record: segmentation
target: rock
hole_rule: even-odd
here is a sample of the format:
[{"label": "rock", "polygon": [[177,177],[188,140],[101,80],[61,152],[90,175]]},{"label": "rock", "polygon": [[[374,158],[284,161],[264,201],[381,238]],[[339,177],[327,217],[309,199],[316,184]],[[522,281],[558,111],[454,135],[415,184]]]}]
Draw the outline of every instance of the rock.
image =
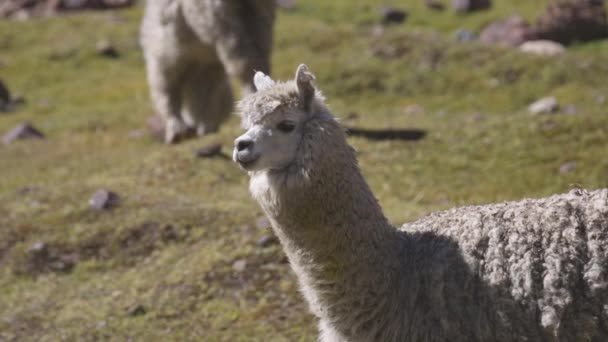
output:
[{"label": "rock", "polygon": [[278,243],[278,240],[274,235],[270,234],[265,234],[256,241],[256,245],[262,248],[265,248]]},{"label": "rock", "polygon": [[89,201],[89,204],[92,209],[100,210],[104,210],[113,208],[117,206],[120,201],[120,197],[116,193],[103,189],[96,191]]},{"label": "rock", "polygon": [[525,42],[519,46],[519,51],[526,53],[539,56],[544,56],[548,57],[560,55],[565,53],[566,49],[562,44],[548,40],[534,40]]},{"label": "rock", "polygon": [[10,110],[11,104],[11,96],[7,86],[4,83],[0,78],[0,112],[7,112]]},{"label": "rock", "polygon": [[146,314],[146,310],[144,306],[141,304],[135,304],[126,309],[126,313],[127,315],[132,317],[136,316],[140,316]]},{"label": "rock", "polygon": [[535,115],[545,113],[553,113],[559,109],[559,105],[557,99],[552,96],[550,97],[543,98],[529,105],[528,110],[530,113]]},{"label": "rock", "polygon": [[386,24],[396,24],[403,23],[407,18],[407,12],[403,10],[394,8],[392,7],[384,7],[381,11],[381,15],[383,23]]},{"label": "rock", "polygon": [[425,3],[426,7],[432,10],[441,11],[445,9],[445,7],[443,3],[435,0],[425,0]]},{"label": "rock", "polygon": [[570,161],[563,163],[559,168],[559,173],[561,174],[565,174],[573,172],[576,168],[577,164],[576,161]]},{"label": "rock", "polygon": [[576,115],[578,111],[576,106],[572,104],[571,104],[569,105],[568,105],[563,108],[563,112],[568,115]]},{"label": "rock", "polygon": [[221,154],[222,145],[218,143],[214,143],[203,147],[201,148],[196,152],[196,156],[200,158],[210,158],[218,156],[222,155]]},{"label": "rock", "polygon": [[480,34],[480,40],[487,44],[494,44],[513,47],[521,44],[526,41],[535,39],[536,35],[531,26],[520,16],[513,16],[501,21],[497,21],[487,26]]},{"label": "rock", "polygon": [[475,33],[469,30],[465,29],[460,29],[456,32],[455,36],[457,41],[464,42],[470,42],[476,40],[477,37]]},{"label": "rock", "polygon": [[145,130],[143,129],[134,129],[136,130],[132,130],[128,133],[128,137],[131,139],[138,139],[142,138],[145,134]]},{"label": "rock", "polygon": [[150,117],[146,120],[146,124],[151,135],[156,139],[162,141],[164,141],[164,137],[165,133],[164,134],[165,127],[164,120],[158,115],[154,115]]},{"label": "rock", "polygon": [[244,259],[238,259],[240,260],[236,260],[233,264],[232,267],[234,271],[239,273],[244,272],[247,266],[247,261]]},{"label": "rock", "polygon": [[96,51],[98,55],[110,58],[116,58],[120,57],[120,55],[116,48],[112,45],[110,41],[103,39],[104,40],[99,40],[96,44]]},{"label": "rock", "polygon": [[258,218],[256,222],[256,227],[259,229],[266,229],[271,227],[271,223],[270,222],[266,216],[262,216]]},{"label": "rock", "polygon": [[37,241],[28,248],[27,253],[33,256],[37,257],[42,256],[48,254],[48,249],[47,245],[43,242],[41,241]]},{"label": "rock", "polygon": [[461,13],[467,13],[475,11],[483,10],[487,9],[491,7],[491,0],[452,0],[452,7],[456,12]]},{"label": "rock", "polygon": [[603,0],[565,0],[550,3],[543,14],[537,18],[534,28],[539,39],[545,39],[555,41],[566,45],[578,41],[586,41],[605,38],[608,37],[608,28],[606,12]]},{"label": "rock", "polygon": [[10,144],[17,140],[30,139],[43,139],[44,135],[40,131],[35,128],[29,123],[25,122],[20,124],[13,129],[4,136],[3,139],[4,144]]},{"label": "rock", "polygon": [[296,0],[276,0],[277,7],[283,9],[291,10],[295,8],[296,6]]}]

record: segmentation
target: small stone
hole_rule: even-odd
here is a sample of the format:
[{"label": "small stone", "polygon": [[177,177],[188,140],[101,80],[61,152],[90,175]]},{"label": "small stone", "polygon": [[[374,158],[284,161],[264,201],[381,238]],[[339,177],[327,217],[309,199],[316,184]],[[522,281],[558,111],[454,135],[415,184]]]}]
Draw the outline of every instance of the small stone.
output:
[{"label": "small stone", "polygon": [[531,104],[528,108],[528,110],[530,113],[535,115],[545,113],[553,113],[559,109],[559,105],[555,97],[554,96],[543,98]]},{"label": "small stone", "polygon": [[120,57],[120,54],[119,54],[117,49],[110,43],[110,41],[103,39],[105,40],[101,40],[96,43],[96,51],[98,55],[110,58],[116,58]]},{"label": "small stone", "polygon": [[247,266],[247,261],[243,259],[239,259],[233,263],[232,267],[235,272],[237,272],[241,273],[241,272],[245,271],[245,270]]},{"label": "small stone", "polygon": [[158,115],[154,115],[149,117],[146,121],[146,124],[151,135],[156,139],[162,141],[164,141],[164,137],[165,133],[164,134],[165,127],[164,120]]},{"label": "small stone", "polygon": [[425,110],[423,107],[417,104],[410,104],[404,108],[404,113],[407,115],[411,115],[424,114]]},{"label": "small stone", "polygon": [[17,140],[28,139],[43,139],[44,135],[40,131],[33,127],[30,123],[25,122],[20,124],[4,136],[3,139],[4,144],[8,144],[12,143]]},{"label": "small stone", "polygon": [[259,229],[267,229],[271,227],[271,223],[270,222],[266,216],[262,216],[258,218],[256,222],[256,227]]},{"label": "small stone", "polygon": [[142,138],[145,134],[145,130],[143,129],[137,129],[133,130],[128,133],[128,137],[131,139],[138,139]]},{"label": "small stone", "polygon": [[535,32],[528,22],[523,17],[516,15],[491,23],[482,30],[479,37],[481,42],[488,44],[505,46],[510,47],[516,47],[526,41],[535,39]]},{"label": "small stone", "polygon": [[291,10],[295,8],[296,6],[296,0],[276,0],[276,3],[279,8],[284,9]]},{"label": "small stone", "polygon": [[274,235],[270,234],[266,234],[261,237],[256,241],[256,245],[260,247],[265,248],[278,243],[278,240]]},{"label": "small stone", "polygon": [[462,42],[468,42],[475,41],[477,37],[475,33],[469,30],[465,29],[459,29],[455,34],[456,40]]},{"label": "small stone", "polygon": [[117,206],[119,204],[120,198],[116,193],[103,189],[101,189],[94,193],[89,202],[90,207],[97,210],[101,210],[110,209]]},{"label": "small stone", "polygon": [[135,304],[131,306],[126,310],[127,315],[132,317],[137,316],[144,315],[146,312],[146,310],[144,306],[140,304]]},{"label": "small stone", "polygon": [[452,0],[452,6],[455,11],[459,13],[467,13],[475,11],[487,9],[491,7],[491,0]]},{"label": "small stone", "polygon": [[196,152],[196,156],[200,158],[210,158],[221,155],[222,144],[216,143],[201,148]]},{"label": "small stone", "polygon": [[11,96],[7,86],[5,85],[1,79],[0,80],[0,112],[6,112],[10,110],[11,100]]},{"label": "small stone", "polygon": [[402,23],[406,20],[407,16],[407,12],[403,10],[398,9],[391,7],[384,7],[381,11],[381,16],[384,24],[397,24]]},{"label": "small stone", "polygon": [[569,161],[567,162],[562,164],[559,168],[559,173],[561,174],[565,174],[573,172],[576,168],[577,164],[576,161]]},{"label": "small stone", "polygon": [[435,0],[425,0],[425,3],[426,7],[432,10],[441,11],[445,9],[445,7],[443,3]]},{"label": "small stone", "polygon": [[602,95],[598,95],[595,97],[595,101],[599,104],[604,104],[606,101],[606,96]]},{"label": "small stone", "polygon": [[534,40],[525,42],[519,46],[519,51],[529,54],[545,57],[551,57],[564,54],[566,51],[565,47],[562,44],[548,40]]},{"label": "small stone", "polygon": [[577,108],[575,105],[569,104],[571,105],[568,105],[563,108],[563,112],[568,115],[576,115],[578,111],[577,112]]},{"label": "small stone", "polygon": [[107,327],[107,322],[105,321],[100,321],[96,324],[96,328],[100,330],[101,330]]},{"label": "small stone", "polygon": [[43,255],[47,253],[48,249],[47,244],[41,241],[37,241],[29,247],[27,251],[29,255],[38,256]]}]

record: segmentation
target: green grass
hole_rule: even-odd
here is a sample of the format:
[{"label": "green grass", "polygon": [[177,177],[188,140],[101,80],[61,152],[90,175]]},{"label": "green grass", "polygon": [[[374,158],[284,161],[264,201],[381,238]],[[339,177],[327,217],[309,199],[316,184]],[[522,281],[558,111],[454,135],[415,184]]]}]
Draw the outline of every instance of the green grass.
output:
[{"label": "green grass", "polygon": [[[294,341],[315,341],[316,325],[299,293],[280,246],[259,248],[255,240],[271,231],[255,225],[262,213],[247,192],[247,177],[227,159],[196,159],[193,152],[202,145],[220,141],[228,154],[234,138],[241,133],[235,116],[217,134],[168,148],[148,137],[132,138],[129,132],[142,129],[151,111],[137,36],[140,8],[125,11],[88,13],[22,22],[0,22],[0,76],[14,93],[24,95],[28,102],[13,114],[0,114],[0,132],[5,132],[21,121],[30,121],[48,136],[44,141],[23,141],[0,148],[0,341],[117,340]],[[406,24],[389,27],[380,38],[371,34],[382,1],[301,1],[297,10],[279,12],[274,51],[274,77],[288,79],[302,61],[310,66],[334,113],[349,126],[374,129],[393,128],[427,130],[427,136],[419,141],[374,141],[359,137],[349,138],[358,151],[362,169],[391,221],[398,224],[447,207],[543,196],[580,186],[588,188],[608,187],[608,115],[598,98],[608,93],[607,75],[608,42],[600,41],[571,47],[566,55],[552,59],[537,58],[474,43],[456,43],[453,36],[458,27],[478,30],[493,19],[516,13],[533,19],[548,1],[497,1],[493,10],[467,16],[427,11],[419,0],[398,2],[411,13]],[[556,95],[563,106],[574,105],[577,113],[531,116],[525,109],[530,102],[548,95]],[[89,210],[87,201],[98,188],[108,188],[121,194],[121,206],[106,213]],[[122,54],[116,61],[95,56],[95,41],[108,37]],[[38,261],[28,249],[39,240],[47,245],[49,256]],[[129,316],[128,308],[138,304],[146,308],[143,315]],[[559,166],[574,161],[577,167],[570,173],[559,173]],[[245,271],[237,272],[231,267],[236,260],[247,260]],[[375,52],[399,51],[400,57],[379,57]],[[422,111],[407,110],[416,104]]]}]

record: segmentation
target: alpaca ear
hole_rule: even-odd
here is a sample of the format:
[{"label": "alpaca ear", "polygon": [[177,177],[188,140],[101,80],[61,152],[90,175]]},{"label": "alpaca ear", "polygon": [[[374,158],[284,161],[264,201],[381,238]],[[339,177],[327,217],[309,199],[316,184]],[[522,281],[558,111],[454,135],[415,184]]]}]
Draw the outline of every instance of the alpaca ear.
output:
[{"label": "alpaca ear", "polygon": [[271,86],[275,84],[273,80],[262,72],[259,71],[255,73],[254,78],[254,84],[256,88],[258,91],[269,88]]},{"label": "alpaca ear", "polygon": [[310,109],[313,100],[315,96],[315,90],[313,82],[315,78],[314,74],[311,73],[306,65],[302,64],[297,68],[295,79],[297,86],[300,99],[306,111]]}]

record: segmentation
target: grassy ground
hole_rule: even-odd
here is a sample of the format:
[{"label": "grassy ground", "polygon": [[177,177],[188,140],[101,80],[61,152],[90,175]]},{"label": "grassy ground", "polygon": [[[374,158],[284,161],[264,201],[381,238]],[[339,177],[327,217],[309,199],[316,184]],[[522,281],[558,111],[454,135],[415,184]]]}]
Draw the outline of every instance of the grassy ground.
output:
[{"label": "grassy ground", "polygon": [[[232,140],[241,133],[235,117],[218,134],[168,148],[138,133],[151,113],[141,55],[136,43],[140,8],[119,12],[89,13],[23,22],[0,22],[0,75],[15,93],[24,95],[28,102],[15,113],[0,116],[0,132],[6,132],[19,122],[29,120],[47,135],[47,140],[22,142],[0,147],[0,341],[114,340],[311,341],[316,338],[315,324],[300,296],[280,246],[259,247],[256,241],[271,232],[257,221],[263,214],[247,193],[247,177],[226,158],[196,159],[193,152],[204,144],[220,142],[229,155]],[[408,23],[388,28],[379,38],[372,33],[381,1],[334,1],[308,0],[291,12],[280,12],[276,29],[274,75],[279,79],[291,78],[297,64],[304,62],[318,75],[318,85],[328,98],[332,110],[350,127],[373,129],[419,129],[428,132],[423,140],[373,140],[356,136],[349,141],[358,149],[362,169],[392,222],[401,223],[432,211],[454,206],[543,196],[578,186],[591,188],[608,187],[608,117],[605,108],[608,41],[572,46],[566,55],[549,60],[471,43],[456,43],[453,34],[459,28],[479,29],[492,20],[517,12],[529,18],[538,15],[547,1],[497,1],[494,10],[467,16],[426,11],[422,1],[398,1],[411,12]],[[101,213],[88,209],[88,198],[100,187],[119,192],[123,201],[117,209]],[[525,109],[531,101],[554,94],[563,106],[576,109],[547,115],[531,116]],[[122,53],[119,59],[106,59],[95,55],[95,41],[108,37]],[[36,242],[45,243],[44,254],[31,251]],[[575,167],[568,173],[558,171],[565,162]]]}]

